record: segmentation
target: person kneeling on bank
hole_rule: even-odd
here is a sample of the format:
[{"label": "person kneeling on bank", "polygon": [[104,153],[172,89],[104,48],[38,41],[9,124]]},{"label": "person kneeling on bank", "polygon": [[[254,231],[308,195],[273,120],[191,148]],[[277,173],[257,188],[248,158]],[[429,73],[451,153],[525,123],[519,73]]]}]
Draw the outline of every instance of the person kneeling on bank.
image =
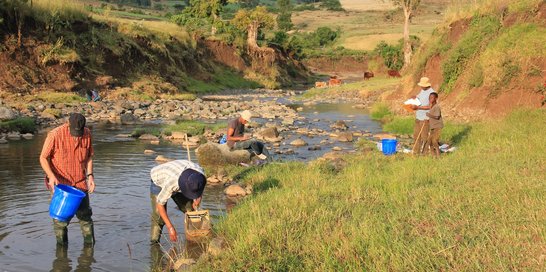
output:
[{"label": "person kneeling on bank", "polygon": [[151,243],[158,243],[160,239],[162,231],[164,225],[166,225],[169,233],[170,241],[177,242],[177,232],[167,213],[167,202],[169,198],[173,199],[177,206],[183,213],[196,210],[201,202],[202,196],[206,183],[206,179],[203,169],[197,164],[187,160],[175,160],[154,167],[151,171],[151,182],[150,193],[152,210],[151,221]]}]

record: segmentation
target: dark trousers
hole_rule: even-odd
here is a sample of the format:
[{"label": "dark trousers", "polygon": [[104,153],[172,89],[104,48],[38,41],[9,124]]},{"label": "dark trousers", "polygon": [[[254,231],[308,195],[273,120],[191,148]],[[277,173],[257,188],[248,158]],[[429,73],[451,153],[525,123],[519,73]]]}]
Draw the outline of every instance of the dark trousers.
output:
[{"label": "dark trousers", "polygon": [[421,154],[425,153],[428,149],[428,146],[426,146],[426,142],[428,138],[429,132],[429,121],[427,120],[421,121],[423,120],[418,120],[416,119],[415,121],[413,138],[414,140],[413,154]]},{"label": "dark trousers", "polygon": [[[160,239],[162,232],[165,223],[159,214],[157,210],[157,196],[161,190],[161,187],[157,186],[153,182],[151,183],[150,192],[151,206],[152,210],[151,215],[151,226],[150,241],[154,243],[158,243]],[[170,197],[175,203],[180,210],[184,213],[188,211],[193,211],[193,200],[187,198],[181,193],[175,193]],[[167,209],[167,205],[165,205],[165,209]]]},{"label": "dark trousers", "polygon": [[251,151],[257,155],[263,154],[267,156],[267,160],[271,160],[271,157],[267,149],[263,143],[258,141],[255,139],[250,139],[250,140],[235,142],[233,149],[241,150],[247,150]]},{"label": "dark trousers", "polygon": [[[94,244],[95,240],[94,235],[94,229],[92,217],[92,210],[90,205],[89,194],[86,193],[86,195],[83,199],[76,213],[76,216],[79,220],[80,226],[84,240],[84,244]],[[67,228],[70,222],[64,222],[54,219],[53,220],[54,230],[56,238],[58,244],[64,244],[68,243]]]}]

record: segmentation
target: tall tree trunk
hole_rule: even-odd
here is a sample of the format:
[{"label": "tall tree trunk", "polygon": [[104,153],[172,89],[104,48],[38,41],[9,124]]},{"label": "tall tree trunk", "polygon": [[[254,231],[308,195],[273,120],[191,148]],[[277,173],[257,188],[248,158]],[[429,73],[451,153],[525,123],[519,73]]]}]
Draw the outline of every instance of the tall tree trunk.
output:
[{"label": "tall tree trunk", "polygon": [[404,68],[408,67],[411,61],[412,53],[411,43],[410,36],[410,32],[409,28],[410,22],[411,12],[408,7],[403,7],[405,21],[404,19],[404,31],[403,35],[404,41]]},{"label": "tall tree trunk", "polygon": [[247,46],[248,44],[249,48],[256,48],[258,47],[257,43],[258,31],[258,27],[259,25],[257,21],[253,21],[248,27]]},{"label": "tall tree trunk", "polygon": [[22,12],[18,11],[16,11],[16,17],[17,31],[18,37],[17,44],[19,48],[22,46],[22,35],[23,19],[24,21]]}]

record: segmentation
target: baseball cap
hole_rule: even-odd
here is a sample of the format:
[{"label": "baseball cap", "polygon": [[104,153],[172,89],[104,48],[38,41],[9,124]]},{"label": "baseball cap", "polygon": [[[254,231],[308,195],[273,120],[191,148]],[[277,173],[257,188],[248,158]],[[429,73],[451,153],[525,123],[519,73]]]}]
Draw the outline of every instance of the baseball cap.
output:
[{"label": "baseball cap", "polygon": [[200,197],[203,193],[206,183],[206,177],[201,173],[195,170],[191,169],[185,169],[180,175],[178,181],[179,187],[181,192],[186,198],[191,199],[196,199]]},{"label": "baseball cap", "polygon": [[70,133],[72,136],[79,137],[83,136],[86,122],[86,118],[81,114],[77,113],[72,113],[69,118],[69,121]]}]

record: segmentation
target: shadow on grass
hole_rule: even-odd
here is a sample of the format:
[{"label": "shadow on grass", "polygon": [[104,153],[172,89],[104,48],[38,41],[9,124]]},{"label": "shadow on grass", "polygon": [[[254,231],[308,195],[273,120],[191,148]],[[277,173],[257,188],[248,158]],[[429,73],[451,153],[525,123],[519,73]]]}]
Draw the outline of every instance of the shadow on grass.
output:
[{"label": "shadow on grass", "polygon": [[263,181],[254,185],[253,187],[254,191],[258,193],[266,191],[272,188],[275,188],[280,187],[280,183],[278,179],[274,178],[268,178]]},{"label": "shadow on grass", "polygon": [[459,145],[468,135],[472,128],[471,126],[465,126],[462,130],[455,134],[451,139],[453,145]]}]

